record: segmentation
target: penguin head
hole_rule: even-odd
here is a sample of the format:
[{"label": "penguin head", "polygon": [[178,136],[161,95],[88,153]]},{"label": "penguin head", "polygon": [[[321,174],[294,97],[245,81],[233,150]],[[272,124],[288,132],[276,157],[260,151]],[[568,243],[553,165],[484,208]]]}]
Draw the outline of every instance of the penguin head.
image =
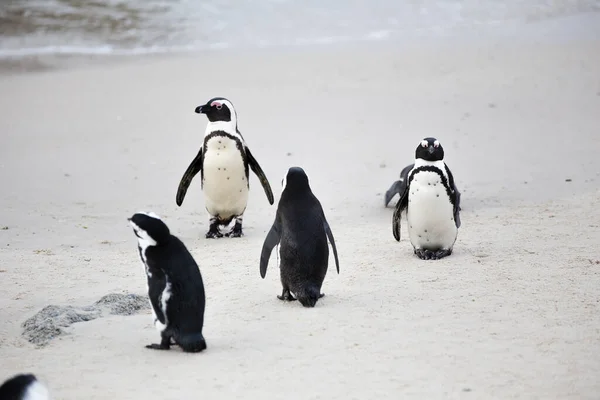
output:
[{"label": "penguin head", "polygon": [[237,116],[233,104],[228,99],[221,97],[216,97],[209,100],[206,104],[196,107],[195,112],[201,114],[205,114],[210,122],[216,122],[220,121],[227,122],[232,122],[237,128]]},{"label": "penguin head", "polygon": [[166,224],[161,220],[159,216],[152,212],[147,212],[141,211],[136,213],[130,218],[128,218],[129,223],[138,239],[138,241],[142,247],[153,246],[164,244],[170,239],[170,231]]},{"label": "penguin head", "polygon": [[286,175],[282,180],[282,193],[286,191],[289,192],[293,192],[310,191],[309,179],[305,171],[300,167],[290,167]]},{"label": "penguin head", "polygon": [[415,152],[415,159],[421,159],[432,162],[444,160],[444,151],[442,146],[437,139],[432,137],[428,137],[423,139],[420,143]]}]

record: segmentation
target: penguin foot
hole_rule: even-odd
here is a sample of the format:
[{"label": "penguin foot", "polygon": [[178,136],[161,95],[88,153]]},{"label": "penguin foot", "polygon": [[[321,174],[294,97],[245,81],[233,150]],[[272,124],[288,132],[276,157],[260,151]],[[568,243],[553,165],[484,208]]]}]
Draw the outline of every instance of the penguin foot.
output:
[{"label": "penguin foot", "polygon": [[433,259],[439,259],[443,258],[452,254],[452,250],[450,249],[441,249],[443,250],[439,250],[434,253],[434,257],[431,258]]},{"label": "penguin foot", "polygon": [[414,249],[414,252],[417,256],[418,257],[423,260],[437,260],[445,257],[450,255],[453,251],[449,249],[445,249],[434,251],[429,250],[425,249]]},{"label": "penguin foot", "polygon": [[233,238],[235,238],[243,236],[242,225],[241,223],[236,222],[234,226],[231,230],[231,231],[225,234],[225,236]]},{"label": "penguin foot", "polygon": [[208,232],[205,234],[206,238],[210,239],[215,238],[219,238],[223,237],[223,235],[220,231],[217,225],[211,225]]},{"label": "penguin foot", "polygon": [[283,301],[294,301],[297,299],[293,297],[288,289],[284,289],[282,292],[282,295],[278,295],[277,298]]},{"label": "penguin foot", "polygon": [[171,342],[171,338],[169,337],[163,337],[160,344],[154,344],[146,345],[145,347],[149,349],[160,350],[169,350],[170,348]]}]

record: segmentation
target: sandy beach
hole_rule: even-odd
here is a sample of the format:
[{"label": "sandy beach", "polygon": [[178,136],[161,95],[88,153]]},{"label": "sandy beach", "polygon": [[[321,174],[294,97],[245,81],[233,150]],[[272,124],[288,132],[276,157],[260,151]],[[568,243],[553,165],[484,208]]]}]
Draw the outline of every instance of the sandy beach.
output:
[{"label": "sandy beach", "polygon": [[[597,31],[583,39],[545,40],[543,32],[518,41],[513,38],[431,43],[323,46],[287,51],[227,51],[175,57],[152,57],[66,69],[0,75],[0,282],[0,381],[20,372],[34,372],[48,387],[54,399],[511,399],[598,399],[600,388],[600,138],[600,36]],[[134,237],[126,219],[139,209],[157,212],[194,255],[203,275],[207,297],[204,333],[209,349],[199,354],[151,351],[143,347],[159,339],[148,310],[129,316],[109,316],[75,324],[42,348],[22,338],[22,323],[47,305],[89,305],[108,293],[144,294],[145,280]],[[205,240],[208,223],[199,182],[194,180],[182,208],[174,204],[178,181],[201,144],[207,120],[193,109],[213,96],[225,96],[235,103],[242,133],[273,186],[276,205],[270,206],[255,174],[250,179],[250,198],[244,221],[244,238]],[[291,165],[304,167],[331,226],[340,256],[339,276],[331,256],[323,291],[326,295],[313,310],[276,299],[281,289],[275,253],[264,281],[259,274],[260,249],[274,218],[283,176]],[[414,156],[416,146],[423,137],[436,136],[444,146],[447,160],[462,194],[462,224],[452,256],[438,261],[422,261],[414,256],[404,222],[399,244],[390,230],[394,201],[385,209],[382,195]]]}]

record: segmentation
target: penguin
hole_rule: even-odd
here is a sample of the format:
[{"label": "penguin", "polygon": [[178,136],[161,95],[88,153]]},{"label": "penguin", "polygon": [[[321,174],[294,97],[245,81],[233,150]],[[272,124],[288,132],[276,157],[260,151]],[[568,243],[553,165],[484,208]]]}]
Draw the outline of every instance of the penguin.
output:
[{"label": "penguin", "polygon": [[150,344],[145,348],[160,350],[169,350],[172,343],[180,346],[184,352],[199,352],[207,348],[206,342],[202,334],[205,308],[205,294],[203,281],[198,265],[182,241],[171,233],[168,227],[155,213],[141,211],[128,218],[129,223],[138,239],[138,251],[143,264],[147,278],[147,290],[153,314],[153,321],[162,338],[160,344]]},{"label": "penguin", "polygon": [[276,245],[280,244],[280,276],[283,289],[281,296],[276,296],[282,301],[293,301],[297,299],[305,307],[314,307],[319,299],[325,295],[320,290],[328,268],[329,251],[327,240],[331,243],[337,270],[339,275],[339,263],[337,251],[333,235],[325,216],[320,202],[311,191],[308,177],[303,169],[299,167],[291,167],[282,181],[282,192],[278,206],[275,220],[263,243],[260,261],[260,277],[265,278],[269,259],[272,251]]},{"label": "penguin", "polygon": [[50,398],[48,389],[37,378],[34,374],[28,373],[23,374],[19,374],[7,379],[0,387],[0,399],[5,400],[49,400]]},{"label": "penguin", "polygon": [[176,205],[181,206],[192,180],[198,172],[201,172],[201,186],[204,194],[206,210],[210,216],[209,221],[209,228],[205,238],[218,238],[223,237],[219,227],[229,225],[234,218],[236,223],[225,236],[230,237],[240,237],[244,234],[242,228],[243,216],[248,202],[249,182],[249,166],[256,175],[260,181],[270,204],[273,205],[274,199],[270,184],[261,167],[251,152],[238,128],[237,113],[231,101],[222,97],[211,98],[206,104],[197,107],[194,112],[206,115],[209,121],[206,128],[204,139],[199,151],[186,170],[179,184],[176,196]]},{"label": "penguin", "polygon": [[[391,200],[396,194],[401,195],[405,189],[406,183],[408,180],[408,176],[409,172],[413,169],[415,164],[413,163],[403,168],[400,173],[400,179],[392,184],[385,194],[384,203],[384,207],[388,206]],[[460,200],[461,195],[457,187],[455,185],[456,197]],[[459,212],[463,209],[459,207]]]},{"label": "penguin", "polygon": [[458,233],[458,229],[461,225],[460,216],[460,197],[457,193],[453,175],[444,161],[444,150],[437,138],[429,137],[422,140],[416,149],[414,166],[410,171],[399,200],[395,207],[392,227],[394,238],[400,242],[401,222],[401,212],[406,209],[409,237],[415,253],[420,259],[439,259],[451,255]]}]

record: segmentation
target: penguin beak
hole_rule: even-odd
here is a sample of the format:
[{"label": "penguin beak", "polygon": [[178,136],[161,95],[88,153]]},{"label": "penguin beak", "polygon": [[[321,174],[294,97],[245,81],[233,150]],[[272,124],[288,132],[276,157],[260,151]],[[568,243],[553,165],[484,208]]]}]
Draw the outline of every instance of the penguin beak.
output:
[{"label": "penguin beak", "polygon": [[429,146],[428,149],[429,154],[433,154],[435,150],[436,149],[432,146]]},{"label": "penguin beak", "polygon": [[196,106],[195,112],[199,114],[204,113],[206,113],[207,109],[207,107],[206,105],[202,105],[197,107]]}]

